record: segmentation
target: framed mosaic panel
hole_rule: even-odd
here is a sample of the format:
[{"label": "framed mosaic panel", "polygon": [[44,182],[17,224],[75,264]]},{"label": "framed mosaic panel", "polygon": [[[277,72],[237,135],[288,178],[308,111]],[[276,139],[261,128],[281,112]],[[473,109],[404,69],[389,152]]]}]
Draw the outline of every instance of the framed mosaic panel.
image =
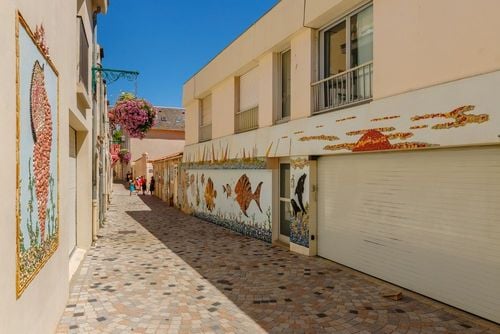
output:
[{"label": "framed mosaic panel", "polygon": [[56,250],[59,242],[59,124],[58,73],[48,54],[48,49],[45,45],[43,27],[37,28],[34,34],[19,12],[17,13],[16,26],[16,71],[17,145],[16,149],[17,157],[16,225],[17,254],[16,265],[16,294],[18,299]]}]

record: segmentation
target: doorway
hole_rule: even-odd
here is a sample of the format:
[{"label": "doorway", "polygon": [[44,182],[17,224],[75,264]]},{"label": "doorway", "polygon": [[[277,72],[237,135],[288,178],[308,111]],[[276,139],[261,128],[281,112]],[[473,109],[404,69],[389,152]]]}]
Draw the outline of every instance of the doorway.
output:
[{"label": "doorway", "polygon": [[280,162],[279,173],[279,189],[280,193],[279,206],[280,213],[279,224],[279,240],[288,244],[290,243],[290,227],[291,223],[290,202],[290,162]]}]

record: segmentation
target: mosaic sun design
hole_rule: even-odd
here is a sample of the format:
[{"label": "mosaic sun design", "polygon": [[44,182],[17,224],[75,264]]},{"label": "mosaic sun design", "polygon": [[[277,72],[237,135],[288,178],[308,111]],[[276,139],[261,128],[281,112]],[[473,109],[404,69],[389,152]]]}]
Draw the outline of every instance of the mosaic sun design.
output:
[{"label": "mosaic sun design", "polygon": [[395,133],[386,135],[375,129],[366,131],[361,129],[359,133],[363,133],[362,137],[355,143],[345,143],[334,145],[326,145],[323,149],[333,151],[345,149],[354,152],[376,151],[383,150],[414,149],[417,148],[431,147],[436,145],[423,142],[406,142],[394,144],[390,143],[390,139],[404,139],[412,136],[412,133]]}]

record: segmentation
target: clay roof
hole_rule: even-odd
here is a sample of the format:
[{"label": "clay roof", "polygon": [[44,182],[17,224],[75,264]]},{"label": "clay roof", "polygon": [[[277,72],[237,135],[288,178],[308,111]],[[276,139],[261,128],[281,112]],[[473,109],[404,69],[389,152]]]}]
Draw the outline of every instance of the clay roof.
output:
[{"label": "clay roof", "polygon": [[157,120],[157,125],[153,127],[153,129],[176,130],[183,131],[185,126],[185,109],[181,108],[167,107],[155,107],[158,109]]}]

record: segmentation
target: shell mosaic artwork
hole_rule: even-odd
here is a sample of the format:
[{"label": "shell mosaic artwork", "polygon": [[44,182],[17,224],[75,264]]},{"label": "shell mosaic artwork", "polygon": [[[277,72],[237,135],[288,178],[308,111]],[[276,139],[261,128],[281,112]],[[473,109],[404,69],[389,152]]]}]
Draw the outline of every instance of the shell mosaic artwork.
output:
[{"label": "shell mosaic artwork", "polygon": [[325,135],[324,134],[320,135],[306,136],[299,138],[299,141],[310,141],[314,140],[323,141],[335,141],[340,139],[336,136],[332,135]]},{"label": "shell mosaic artwork", "polygon": [[397,132],[395,133],[390,133],[385,136],[390,140],[395,139],[400,139],[404,140],[413,136],[414,134],[411,132]]},{"label": "shell mosaic artwork", "polygon": [[355,119],[358,117],[354,116],[349,116],[351,117],[348,117],[336,120],[337,123],[342,122],[349,120]]},{"label": "shell mosaic artwork", "polygon": [[417,121],[425,119],[444,118],[450,118],[455,120],[451,122],[437,124],[431,127],[436,130],[443,129],[448,129],[462,127],[468,124],[475,123],[479,124],[485,122],[489,120],[489,114],[465,114],[475,109],[475,105],[464,105],[453,110],[447,113],[441,113],[418,115],[414,116],[410,119],[413,121]]},{"label": "shell mosaic artwork", "polygon": [[369,121],[374,122],[376,122],[381,121],[394,119],[399,118],[401,117],[399,115],[395,115],[393,116],[388,116],[377,118],[372,119]]},{"label": "shell mosaic artwork", "polygon": [[37,29],[36,37],[30,30],[23,18],[19,14],[17,20],[18,68],[17,73],[17,91],[18,101],[17,116],[18,120],[17,137],[17,205],[17,249],[16,294],[18,299],[58,247],[59,238],[58,167],[58,134],[57,130],[58,118],[58,74],[49,57],[43,29]]},{"label": "shell mosaic artwork", "polygon": [[428,128],[428,125],[413,125],[415,126],[410,126],[411,131],[412,130],[421,129]]}]

